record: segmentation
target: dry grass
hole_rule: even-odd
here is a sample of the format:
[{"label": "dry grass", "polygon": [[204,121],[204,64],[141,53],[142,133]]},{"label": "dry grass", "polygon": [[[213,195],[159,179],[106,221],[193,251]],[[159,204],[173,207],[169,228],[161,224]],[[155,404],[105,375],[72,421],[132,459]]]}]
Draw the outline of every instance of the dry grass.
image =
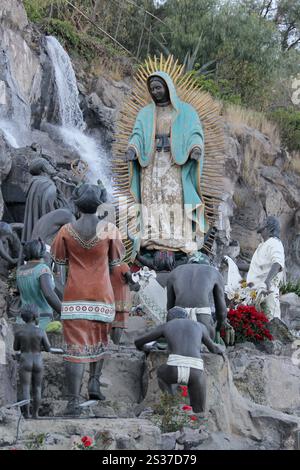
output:
[{"label": "dry grass", "polygon": [[295,151],[288,154],[288,157],[283,169],[285,171],[290,171],[295,173],[298,175],[300,175],[300,152],[297,152]]},{"label": "dry grass", "polygon": [[111,79],[115,81],[121,81],[124,75],[121,64],[117,61],[107,57],[105,58],[100,58],[93,62],[91,66],[91,73],[96,76],[103,76],[107,78]]},{"label": "dry grass", "polygon": [[280,132],[278,126],[267,119],[264,113],[257,112],[250,109],[240,107],[240,106],[231,104],[224,106],[223,113],[225,120],[229,122],[233,127],[237,135],[240,133],[243,133],[243,126],[247,126],[256,129],[268,137],[273,144],[280,146]]},{"label": "dry grass", "polygon": [[[241,168],[241,175],[245,183],[252,187],[254,191],[259,191],[259,171],[261,166],[265,165],[269,166],[273,165],[276,157],[277,151],[281,144],[280,137],[280,133],[277,125],[269,121],[263,113],[258,112],[235,105],[226,105],[223,110],[224,119],[231,125],[233,132],[239,140],[242,146],[243,156]],[[259,137],[252,131],[246,132],[245,127],[258,130],[262,134],[268,138],[268,140]]]}]

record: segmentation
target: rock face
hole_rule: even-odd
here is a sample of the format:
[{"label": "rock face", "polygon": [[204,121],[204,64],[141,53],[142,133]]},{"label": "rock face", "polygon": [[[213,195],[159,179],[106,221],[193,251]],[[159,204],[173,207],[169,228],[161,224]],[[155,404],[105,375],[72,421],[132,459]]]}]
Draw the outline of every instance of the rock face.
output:
[{"label": "rock face", "polygon": [[282,295],[280,299],[282,319],[291,330],[295,330],[300,333],[300,297],[294,293],[290,293],[288,294]]},{"label": "rock face", "polygon": [[0,279],[0,379],[0,407],[9,403],[15,402],[17,397],[17,367],[16,362],[13,358],[13,334],[12,329],[6,317],[6,305],[7,287]]},{"label": "rock face", "polygon": [[300,205],[300,174],[292,169],[291,161],[293,157],[280,147],[280,142],[274,130],[266,130],[266,134],[247,125],[245,116],[240,116],[238,122],[233,110],[225,113],[226,126],[225,183],[224,201],[221,205],[220,212],[218,237],[221,243],[217,251],[225,247],[225,254],[229,244],[235,239],[239,244],[242,258],[250,260],[261,239],[255,229],[266,216],[273,215],[279,218],[281,225],[281,237],[285,248],[288,279],[298,279],[300,275],[300,264],[296,253],[298,249],[295,240],[299,230],[295,218],[295,214]]},{"label": "rock face", "polygon": [[[41,419],[38,424],[31,419],[21,423],[22,441],[27,441],[27,446],[20,442],[19,448],[30,450],[30,445],[33,445],[38,435],[43,437],[43,450],[71,450],[75,445],[80,444],[82,436],[88,436],[92,438],[95,444],[95,450],[157,450],[161,448],[161,434],[158,428],[150,422],[146,420],[132,419],[102,419],[91,419],[79,420],[73,419],[61,420]],[[15,442],[18,416],[10,412],[6,412],[2,417],[2,423],[0,415],[0,447],[5,448],[12,446],[17,447]]]},{"label": "rock face", "polygon": [[[300,402],[299,397],[299,385],[300,369],[291,363],[290,358],[269,357],[252,349],[237,349],[229,354],[229,360],[225,364],[221,358],[211,354],[205,354],[204,358],[207,381],[207,404],[208,430],[212,433],[209,440],[199,444],[199,448],[205,449],[218,435],[223,437],[215,448],[223,448],[222,439],[228,440],[234,448],[241,448],[247,442],[247,448],[257,448],[261,446],[267,449],[294,449],[297,441],[297,433],[300,428],[300,417],[295,416],[299,411]],[[156,371],[159,365],[166,362],[166,352],[152,352],[148,356],[145,373],[147,385],[147,390],[145,398],[141,405],[152,408],[158,401],[160,395],[156,375]],[[287,390],[284,398],[281,390]]]}]

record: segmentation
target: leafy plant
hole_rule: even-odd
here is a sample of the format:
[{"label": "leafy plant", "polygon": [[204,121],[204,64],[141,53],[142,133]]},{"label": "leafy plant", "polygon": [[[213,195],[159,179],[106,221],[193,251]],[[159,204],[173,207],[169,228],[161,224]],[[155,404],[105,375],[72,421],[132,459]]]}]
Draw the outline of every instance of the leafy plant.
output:
[{"label": "leafy plant", "polygon": [[272,120],[278,124],[281,134],[282,142],[285,144],[289,151],[300,151],[300,111],[293,108],[281,108],[268,113],[268,117]]},{"label": "leafy plant", "polygon": [[191,406],[185,403],[185,398],[188,398],[188,386],[180,386],[180,391],[173,395],[166,393],[162,393],[159,403],[154,408],[154,413],[152,419],[155,424],[160,427],[162,433],[175,432],[182,429],[184,427],[198,427],[199,424],[198,417],[193,414]]},{"label": "leafy plant", "polygon": [[297,282],[287,282],[286,284],[282,284],[280,287],[280,291],[281,295],[283,295],[289,293],[294,293],[298,295],[300,298],[300,280]]},{"label": "leafy plant", "polygon": [[34,433],[31,433],[28,437],[28,439],[25,444],[25,448],[28,450],[42,450],[45,448],[45,444],[47,436],[47,434],[43,433],[38,434]]}]

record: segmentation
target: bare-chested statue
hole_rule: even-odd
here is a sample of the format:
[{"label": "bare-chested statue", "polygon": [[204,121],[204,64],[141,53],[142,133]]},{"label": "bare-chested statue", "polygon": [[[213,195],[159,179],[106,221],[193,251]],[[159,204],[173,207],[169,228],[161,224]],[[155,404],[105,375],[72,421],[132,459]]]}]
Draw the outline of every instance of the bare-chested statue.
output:
[{"label": "bare-chested statue", "polygon": [[[214,340],[216,333],[219,337],[222,326],[226,328],[226,343],[232,343],[233,339],[229,337],[233,335],[233,329],[226,323],[227,311],[224,293],[224,285],[222,276],[217,269],[211,266],[191,263],[179,266],[170,273],[167,284],[167,308],[168,310],[176,306],[184,308],[188,314],[188,318],[202,323],[207,327],[210,337]],[[211,309],[211,298],[213,298],[215,306],[216,322],[213,319]]]},{"label": "bare-chested statue", "polygon": [[41,238],[50,247],[56,235],[62,226],[68,223],[74,223],[76,219],[71,210],[65,207],[51,211],[46,214],[39,219],[36,223],[32,232],[31,239],[36,239]]},{"label": "bare-chested statue", "polygon": [[[33,406],[32,407],[32,418],[38,418],[38,414],[41,401],[41,393],[43,373],[43,363],[41,351],[50,352],[50,344],[46,332],[37,326],[39,314],[35,305],[27,305],[21,308],[21,316],[26,325],[20,327],[15,335],[14,344],[14,351],[21,351],[20,362],[20,368],[19,370],[22,394],[22,400],[26,400],[30,399],[30,388],[32,383]],[[29,404],[24,406],[23,414],[26,419],[30,417],[29,408]]]},{"label": "bare-chested statue", "polygon": [[157,371],[158,382],[162,391],[174,394],[174,384],[183,384],[187,385],[191,404],[193,411],[203,417],[205,411],[206,395],[206,383],[201,352],[202,343],[207,347],[210,352],[224,356],[223,350],[211,340],[206,327],[202,323],[197,323],[187,318],[187,313],[185,309],[178,307],[170,309],[167,316],[167,323],[159,326],[146,335],[135,340],[135,344],[138,349],[142,349],[145,344],[160,338],[165,338],[170,353],[166,364],[160,366]]}]

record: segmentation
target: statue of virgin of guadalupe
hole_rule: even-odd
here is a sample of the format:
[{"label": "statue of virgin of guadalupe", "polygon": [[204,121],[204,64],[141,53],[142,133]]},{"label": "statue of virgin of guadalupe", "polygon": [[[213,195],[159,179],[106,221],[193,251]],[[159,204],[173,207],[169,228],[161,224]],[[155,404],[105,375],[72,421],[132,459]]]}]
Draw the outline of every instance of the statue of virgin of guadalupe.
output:
[{"label": "statue of virgin of guadalupe", "polygon": [[[120,139],[120,145],[116,149],[116,181],[120,174],[118,191],[130,198],[136,206],[136,230],[133,239],[134,243],[131,252],[131,260],[134,260],[138,253],[148,251],[164,253],[178,253],[184,255],[193,255],[201,249],[204,243],[204,236],[210,227],[205,210],[204,200],[202,196],[202,176],[205,159],[204,132],[198,112],[192,104],[182,100],[169,73],[157,69],[145,74],[146,68],[143,75],[146,83],[148,98],[145,92],[139,104],[144,101],[145,105],[138,108],[134,95],[127,112],[130,116],[130,110],[138,109],[133,126],[128,122],[123,121],[121,128],[123,134]],[[125,139],[126,131],[128,136],[127,145],[124,149],[126,169],[121,162],[122,143]],[[216,109],[209,109],[206,102],[206,114],[213,114]],[[205,95],[206,101],[213,100]],[[198,89],[198,103],[201,96]],[[142,90],[141,84],[137,89]]]}]

